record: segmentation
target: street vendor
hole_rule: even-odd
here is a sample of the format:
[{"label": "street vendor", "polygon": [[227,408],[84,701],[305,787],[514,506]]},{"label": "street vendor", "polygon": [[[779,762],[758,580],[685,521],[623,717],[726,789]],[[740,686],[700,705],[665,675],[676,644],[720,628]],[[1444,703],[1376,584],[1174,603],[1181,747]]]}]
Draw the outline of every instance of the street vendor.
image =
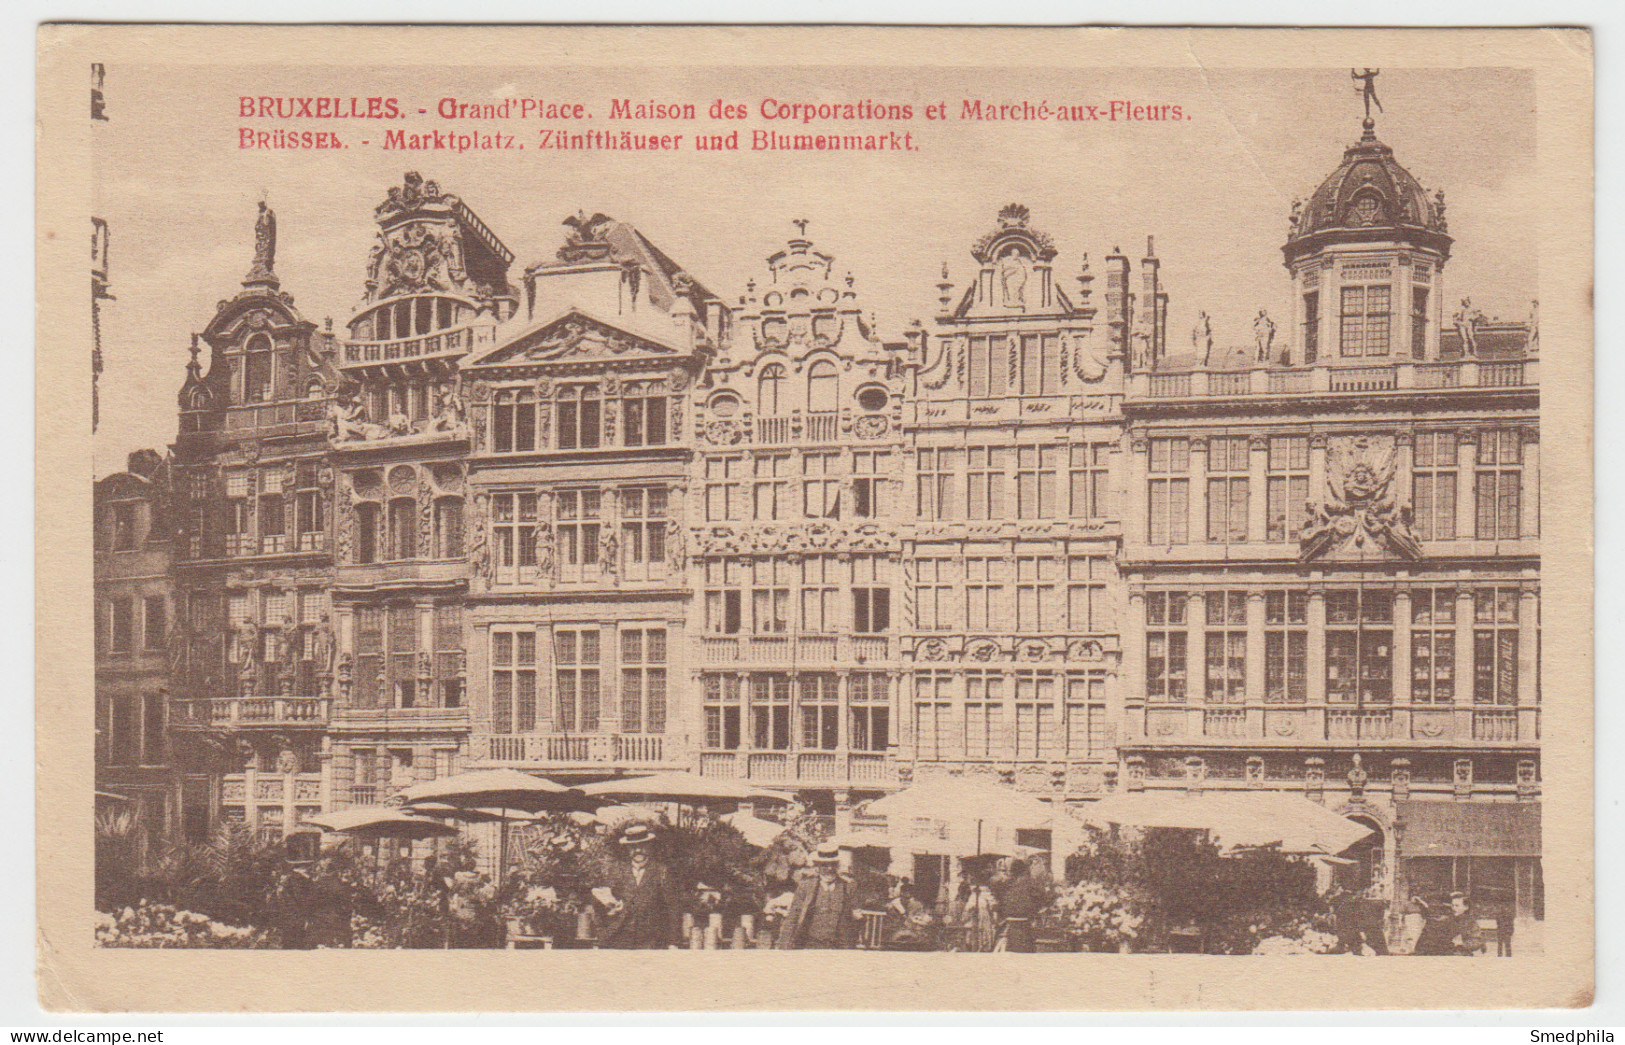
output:
[{"label": "street vendor", "polygon": [[627,858],[611,877],[609,883],[608,924],[600,940],[601,946],[619,949],[654,949],[679,946],[681,939],[681,904],[676,883],[667,867],[652,858],[656,835],[646,823],[634,823],[623,831],[618,841]]}]

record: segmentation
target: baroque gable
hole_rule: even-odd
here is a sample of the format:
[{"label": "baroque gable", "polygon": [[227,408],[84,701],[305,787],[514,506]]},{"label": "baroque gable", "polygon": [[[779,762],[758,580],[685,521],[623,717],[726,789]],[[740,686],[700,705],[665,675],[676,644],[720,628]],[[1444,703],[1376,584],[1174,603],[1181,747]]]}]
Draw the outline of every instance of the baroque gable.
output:
[{"label": "baroque gable", "polygon": [[571,309],[552,321],[534,330],[522,334],[472,362],[470,366],[517,365],[596,362],[618,363],[654,359],[667,359],[679,354],[677,349],[595,318],[579,310]]}]

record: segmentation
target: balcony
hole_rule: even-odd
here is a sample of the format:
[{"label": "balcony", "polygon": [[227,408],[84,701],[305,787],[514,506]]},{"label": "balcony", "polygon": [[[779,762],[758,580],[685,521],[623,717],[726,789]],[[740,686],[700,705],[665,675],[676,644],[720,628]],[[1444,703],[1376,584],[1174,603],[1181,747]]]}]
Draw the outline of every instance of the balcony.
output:
[{"label": "balcony", "polygon": [[260,771],[254,782],[252,796],[248,789],[248,781],[245,774],[230,774],[223,777],[221,785],[221,804],[228,807],[257,808],[260,819],[278,820],[282,818],[286,805],[308,806],[301,813],[314,813],[322,801],[321,775],[317,773],[300,773],[287,776]]},{"label": "balcony", "polygon": [[1261,367],[1237,371],[1196,370],[1166,373],[1136,373],[1127,377],[1126,396],[1129,401],[1140,399],[1228,398],[1241,396],[1328,393],[1366,394],[1376,392],[1471,388],[1509,388],[1532,387],[1539,385],[1539,359],[1533,358],[1509,361],[1393,362],[1361,366],[1315,366],[1286,369]]},{"label": "balcony", "polygon": [[768,787],[856,787],[887,788],[896,786],[896,773],[891,757],[883,752],[806,751],[800,752],[778,751],[762,752],[707,751],[700,754],[698,767],[701,776],[745,780]]},{"label": "balcony", "polygon": [[219,729],[286,727],[322,728],[328,724],[330,713],[329,698],[320,696],[275,696],[174,699],[171,703],[171,726],[178,729],[214,728]]},{"label": "balcony", "polygon": [[592,768],[616,769],[666,767],[675,753],[665,736],[656,734],[475,734],[471,750],[476,761],[585,769]]},{"label": "balcony", "polygon": [[234,434],[311,434],[325,431],[327,427],[327,400],[322,398],[239,405],[228,407],[225,412],[223,426],[226,432]]},{"label": "balcony", "polygon": [[1539,739],[1539,707],[1474,707],[1442,705],[1417,705],[1388,708],[1286,705],[1276,703],[1249,707],[1213,707],[1173,705],[1154,705],[1129,712],[1136,719],[1144,715],[1140,744],[1178,746],[1200,745],[1229,746],[1241,741],[1249,746],[1316,746],[1323,743],[1342,744],[1376,743],[1396,747],[1451,747],[1482,744],[1529,744]]},{"label": "balcony", "polygon": [[1328,740],[1386,740],[1394,737],[1392,710],[1330,710],[1326,711],[1326,736]]},{"label": "balcony", "polygon": [[1510,709],[1474,710],[1472,718],[1472,733],[1474,741],[1489,742],[1510,742],[1519,740],[1518,711]]},{"label": "balcony", "polygon": [[861,664],[887,661],[892,655],[890,638],[882,636],[837,636],[829,635],[803,636],[771,635],[767,636],[707,636],[702,638],[702,662],[711,665],[798,665],[852,662]]},{"label": "balcony", "polygon": [[343,347],[343,366],[393,362],[441,356],[466,354],[485,339],[473,326],[463,326],[412,337],[380,341],[346,342]]}]

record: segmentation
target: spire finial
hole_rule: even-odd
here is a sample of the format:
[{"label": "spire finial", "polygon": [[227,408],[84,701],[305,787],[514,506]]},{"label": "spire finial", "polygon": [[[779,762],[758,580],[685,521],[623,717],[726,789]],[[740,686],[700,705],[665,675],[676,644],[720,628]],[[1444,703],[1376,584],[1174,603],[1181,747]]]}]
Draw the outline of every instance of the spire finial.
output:
[{"label": "spire finial", "polygon": [[797,227],[799,237],[804,238],[806,226],[810,223],[808,219],[795,219],[790,223]]}]

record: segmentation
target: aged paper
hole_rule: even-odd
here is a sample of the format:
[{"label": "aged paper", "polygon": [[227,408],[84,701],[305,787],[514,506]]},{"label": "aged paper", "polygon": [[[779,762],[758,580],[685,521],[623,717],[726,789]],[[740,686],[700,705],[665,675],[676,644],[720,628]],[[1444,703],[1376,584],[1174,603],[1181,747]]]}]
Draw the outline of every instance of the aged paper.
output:
[{"label": "aged paper", "polygon": [[1582,31],[271,27],[47,26],[39,33],[39,432],[38,949],[41,1004],[61,1011],[983,1010],[1564,1007],[1590,1002],[1593,961],[1591,650],[1591,39]]}]

